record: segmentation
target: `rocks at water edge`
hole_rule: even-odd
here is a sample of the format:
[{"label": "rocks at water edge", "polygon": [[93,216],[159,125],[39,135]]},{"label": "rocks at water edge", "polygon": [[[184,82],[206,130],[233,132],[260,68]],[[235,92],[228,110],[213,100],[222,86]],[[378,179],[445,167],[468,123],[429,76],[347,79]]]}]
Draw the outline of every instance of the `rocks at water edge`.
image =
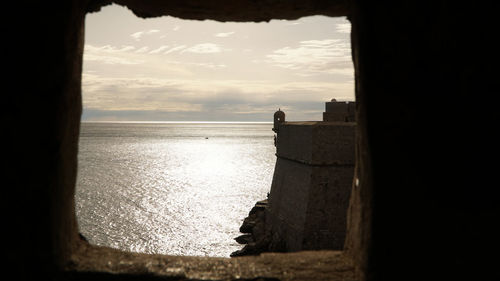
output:
[{"label": "rocks at water edge", "polygon": [[238,242],[240,244],[249,244],[253,242],[254,242],[253,238],[251,234],[244,234],[235,238],[236,242]]},{"label": "rocks at water edge", "polygon": [[245,218],[240,228],[240,232],[244,233],[244,234],[235,238],[238,243],[245,245],[243,249],[234,252],[229,256],[233,257],[249,255],[257,255],[263,252],[268,252],[270,241],[270,236],[266,230],[265,216],[268,203],[267,199],[262,201],[258,201],[249,213],[249,216]]}]

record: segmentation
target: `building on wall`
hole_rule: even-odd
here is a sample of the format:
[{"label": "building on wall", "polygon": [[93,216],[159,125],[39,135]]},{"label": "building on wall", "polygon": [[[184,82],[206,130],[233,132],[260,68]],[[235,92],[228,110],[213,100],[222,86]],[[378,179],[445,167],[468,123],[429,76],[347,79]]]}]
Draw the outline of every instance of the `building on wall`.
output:
[{"label": "building on wall", "polygon": [[338,250],[343,248],[346,232],[346,217],[354,174],[355,154],[354,150],[356,122],[354,118],[355,102],[338,102],[334,100],[326,103],[326,109],[323,115],[323,121],[291,122],[285,122],[285,113],[280,110],[274,114],[274,127],[277,158],[267,210],[266,219],[267,228],[271,230],[270,250],[292,251],[326,249],[334,249]]}]

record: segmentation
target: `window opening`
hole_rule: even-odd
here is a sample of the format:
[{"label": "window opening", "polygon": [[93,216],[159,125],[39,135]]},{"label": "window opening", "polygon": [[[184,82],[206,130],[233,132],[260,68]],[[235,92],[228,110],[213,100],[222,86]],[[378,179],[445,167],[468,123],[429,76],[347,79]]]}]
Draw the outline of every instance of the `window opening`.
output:
[{"label": "window opening", "polygon": [[[273,113],[279,108],[287,113],[287,120],[321,120],[325,102],[333,98],[340,100],[353,100],[353,71],[349,38],[350,26],[346,18],[308,17],[293,21],[272,21],[268,23],[222,23],[211,21],[191,21],[165,17],[145,20],[137,18],[125,8],[114,5],[103,8],[101,12],[87,15],[82,91],[84,107],[80,140],[78,180],[76,190],[76,209],[80,232],[92,243],[128,251],[160,254],[228,257],[230,253],[242,247],[232,239],[242,234],[237,230],[255,202],[265,198],[270,189],[276,159],[273,141]],[[284,121],[284,115],[277,118],[279,122]]]}]

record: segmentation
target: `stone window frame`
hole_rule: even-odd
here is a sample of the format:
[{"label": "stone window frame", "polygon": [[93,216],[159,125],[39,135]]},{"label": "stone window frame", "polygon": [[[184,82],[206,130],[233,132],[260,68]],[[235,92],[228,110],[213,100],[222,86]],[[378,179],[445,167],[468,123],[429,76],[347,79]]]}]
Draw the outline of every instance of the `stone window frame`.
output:
[{"label": "stone window frame", "polygon": [[[91,245],[78,237],[73,198],[69,205],[60,207],[60,211],[72,209],[65,216],[61,211],[62,220],[69,222],[70,228],[59,231],[58,235],[64,237],[63,242],[68,242],[60,248],[59,263],[62,269],[61,274],[68,279],[81,279],[89,277],[97,277],[104,280],[112,279],[143,280],[299,280],[358,280],[358,268],[354,262],[359,262],[349,251],[311,251],[292,253],[267,253],[255,256],[233,258],[189,257],[158,255],[126,252],[110,248]],[[138,17],[152,17],[166,14],[186,19],[213,19],[221,21],[235,20],[240,21],[267,21],[273,19],[294,19],[304,16],[318,15],[335,16],[348,16],[348,6],[345,1],[334,1],[330,4],[325,1],[303,0],[289,6],[278,1],[234,1],[238,5],[222,10],[218,9],[227,2],[221,0],[213,1],[199,9],[193,6],[183,6],[181,1],[171,1],[167,4],[152,0],[147,1],[117,0],[115,3],[129,7]],[[80,75],[70,80],[81,86],[81,61],[83,54],[83,29],[76,55],[80,55],[79,68],[74,73]],[[86,12],[95,12],[111,1],[91,1]],[[228,14],[231,8],[246,9],[241,15]],[[357,251],[355,243],[348,237],[346,244]],[[81,108],[81,92],[77,92],[79,96]],[[272,7],[262,7],[270,3]],[[69,193],[74,193],[74,187]],[[353,64],[356,72],[356,63]],[[321,4],[312,5],[317,2]]]}]

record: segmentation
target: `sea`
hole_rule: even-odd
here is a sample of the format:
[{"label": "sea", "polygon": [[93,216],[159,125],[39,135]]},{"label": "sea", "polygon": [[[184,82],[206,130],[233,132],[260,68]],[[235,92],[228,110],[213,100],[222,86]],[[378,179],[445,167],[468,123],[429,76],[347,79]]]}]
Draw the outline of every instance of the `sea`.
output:
[{"label": "sea", "polygon": [[157,122],[82,122],[79,143],[78,172],[75,198],[77,219],[80,233],[92,244],[141,253],[192,256],[229,257],[230,253],[243,248],[233,239],[240,235],[239,228],[243,220],[257,201],[265,199],[270,189],[276,158],[271,123],[180,122],[176,123]]}]

